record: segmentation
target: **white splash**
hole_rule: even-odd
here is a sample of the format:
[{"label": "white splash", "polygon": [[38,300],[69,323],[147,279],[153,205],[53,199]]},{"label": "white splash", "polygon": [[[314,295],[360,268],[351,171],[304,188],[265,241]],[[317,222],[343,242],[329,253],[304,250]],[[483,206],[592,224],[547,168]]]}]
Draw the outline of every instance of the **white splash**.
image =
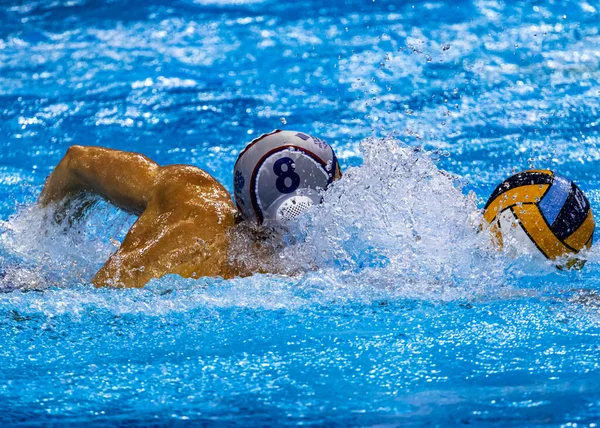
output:
[{"label": "white splash", "polygon": [[479,213],[474,193],[464,195],[458,178],[437,168],[433,154],[403,145],[394,139],[367,139],[361,146],[364,165],[346,171],[344,177],[324,193],[324,203],[294,225],[292,230],[305,239],[284,249],[282,257],[295,270],[301,265],[338,271],[339,283],[353,283],[363,288],[371,287],[396,289],[404,294],[427,296],[448,292],[453,288],[484,289],[486,284],[497,285],[504,281],[504,268],[501,260],[491,246],[488,234],[478,232]]},{"label": "white splash", "polygon": [[0,290],[21,289],[45,289],[53,286],[70,287],[80,284],[87,284],[96,271],[119,245],[118,241],[131,224],[131,218],[107,204],[86,197],[78,199],[67,208],[67,212],[81,214],[93,207],[93,215],[84,215],[74,222],[59,222],[52,208],[45,209],[35,204],[23,208],[4,222],[0,222],[0,240],[2,276],[0,280]]},{"label": "white splash", "polygon": [[[258,272],[277,271],[288,275],[256,275],[231,281],[209,278],[198,281],[188,280],[172,275],[153,281],[149,288],[153,296],[168,290],[179,290],[188,302],[171,303],[157,311],[184,309],[189,306],[208,305],[277,308],[346,300],[359,301],[400,297],[427,299],[461,299],[494,294],[504,287],[518,284],[518,277],[554,274],[554,270],[545,265],[530,267],[531,261],[526,255],[510,261],[493,249],[488,232],[480,232],[480,213],[474,193],[465,195],[459,178],[438,168],[436,162],[439,154],[408,146],[390,138],[364,140],[360,147],[363,165],[346,170],[344,176],[323,193],[324,202],[306,214],[291,222],[281,241],[265,230],[254,241],[243,227],[235,231],[238,256],[248,269]],[[42,289],[54,286],[70,288],[83,284],[88,287],[91,277],[117,247],[133,220],[109,205],[84,198],[69,208],[74,213],[84,212],[93,202],[94,208],[67,227],[56,220],[49,210],[33,206],[25,208],[0,225],[1,272],[0,289]]]}]

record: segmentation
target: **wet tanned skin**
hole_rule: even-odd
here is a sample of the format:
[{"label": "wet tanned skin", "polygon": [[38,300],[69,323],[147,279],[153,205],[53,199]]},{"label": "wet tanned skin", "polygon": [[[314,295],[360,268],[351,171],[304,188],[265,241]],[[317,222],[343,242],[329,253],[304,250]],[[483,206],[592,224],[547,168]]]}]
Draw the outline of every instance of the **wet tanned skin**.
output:
[{"label": "wet tanned skin", "polygon": [[72,146],[48,179],[39,199],[39,204],[43,206],[68,200],[83,192],[98,194],[121,209],[139,216],[119,248],[91,280],[97,286],[128,287],[143,287],[149,280],[173,273],[186,277],[218,276],[230,278],[237,274],[228,263],[229,231],[235,225],[236,211],[229,193],[210,175],[198,168],[187,165],[171,165],[162,167],[141,154],[94,147]]}]

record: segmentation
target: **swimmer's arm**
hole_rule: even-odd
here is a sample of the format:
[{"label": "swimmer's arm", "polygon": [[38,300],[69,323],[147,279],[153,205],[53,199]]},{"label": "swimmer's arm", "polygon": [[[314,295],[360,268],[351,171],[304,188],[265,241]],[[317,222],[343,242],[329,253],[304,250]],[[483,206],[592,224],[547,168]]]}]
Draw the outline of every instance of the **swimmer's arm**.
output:
[{"label": "swimmer's arm", "polygon": [[39,200],[40,205],[44,206],[71,198],[82,192],[89,192],[97,194],[125,211],[139,215],[144,211],[152,194],[154,181],[160,168],[158,164],[141,154],[96,147],[72,146],[48,178]]},{"label": "swimmer's arm", "polygon": [[342,170],[340,166],[338,161],[336,159],[336,169],[334,177],[334,180],[338,180],[342,178]]},{"label": "swimmer's arm", "polygon": [[159,278],[167,274],[177,274],[186,278],[196,278],[207,276],[233,277],[234,273],[229,263],[228,251],[230,240],[229,232],[235,224],[236,210],[230,195],[217,181],[204,171],[190,165],[172,165],[161,167],[155,179],[154,192],[146,209],[131,228],[120,247],[97,273],[91,282],[97,286],[120,287],[143,287],[151,278]]}]

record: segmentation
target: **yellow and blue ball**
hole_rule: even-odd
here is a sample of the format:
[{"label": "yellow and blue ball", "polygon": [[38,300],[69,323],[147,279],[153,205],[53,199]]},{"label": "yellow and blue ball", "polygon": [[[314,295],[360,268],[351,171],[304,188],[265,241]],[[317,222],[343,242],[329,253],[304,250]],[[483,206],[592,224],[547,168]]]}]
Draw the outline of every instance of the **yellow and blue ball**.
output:
[{"label": "yellow and blue ball", "polygon": [[592,245],[595,223],[588,199],[575,183],[548,170],[528,170],[509,177],[494,190],[484,208],[484,218],[489,225],[495,241],[502,248],[506,240],[513,239],[525,245],[533,245],[544,257],[551,260],[565,259],[569,260],[561,267],[580,268],[584,263],[573,256]]}]

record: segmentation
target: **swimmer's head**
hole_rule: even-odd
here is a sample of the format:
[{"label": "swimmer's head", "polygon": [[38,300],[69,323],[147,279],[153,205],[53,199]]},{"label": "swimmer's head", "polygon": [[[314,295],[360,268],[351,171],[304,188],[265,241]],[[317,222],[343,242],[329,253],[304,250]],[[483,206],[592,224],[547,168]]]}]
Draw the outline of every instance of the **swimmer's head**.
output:
[{"label": "swimmer's head", "polygon": [[299,132],[278,130],[263,135],[249,143],[239,156],[234,167],[234,194],[237,207],[244,218],[259,222],[283,222],[293,219],[312,206],[321,202],[320,192],[341,175],[338,162],[332,148],[320,139]]}]

